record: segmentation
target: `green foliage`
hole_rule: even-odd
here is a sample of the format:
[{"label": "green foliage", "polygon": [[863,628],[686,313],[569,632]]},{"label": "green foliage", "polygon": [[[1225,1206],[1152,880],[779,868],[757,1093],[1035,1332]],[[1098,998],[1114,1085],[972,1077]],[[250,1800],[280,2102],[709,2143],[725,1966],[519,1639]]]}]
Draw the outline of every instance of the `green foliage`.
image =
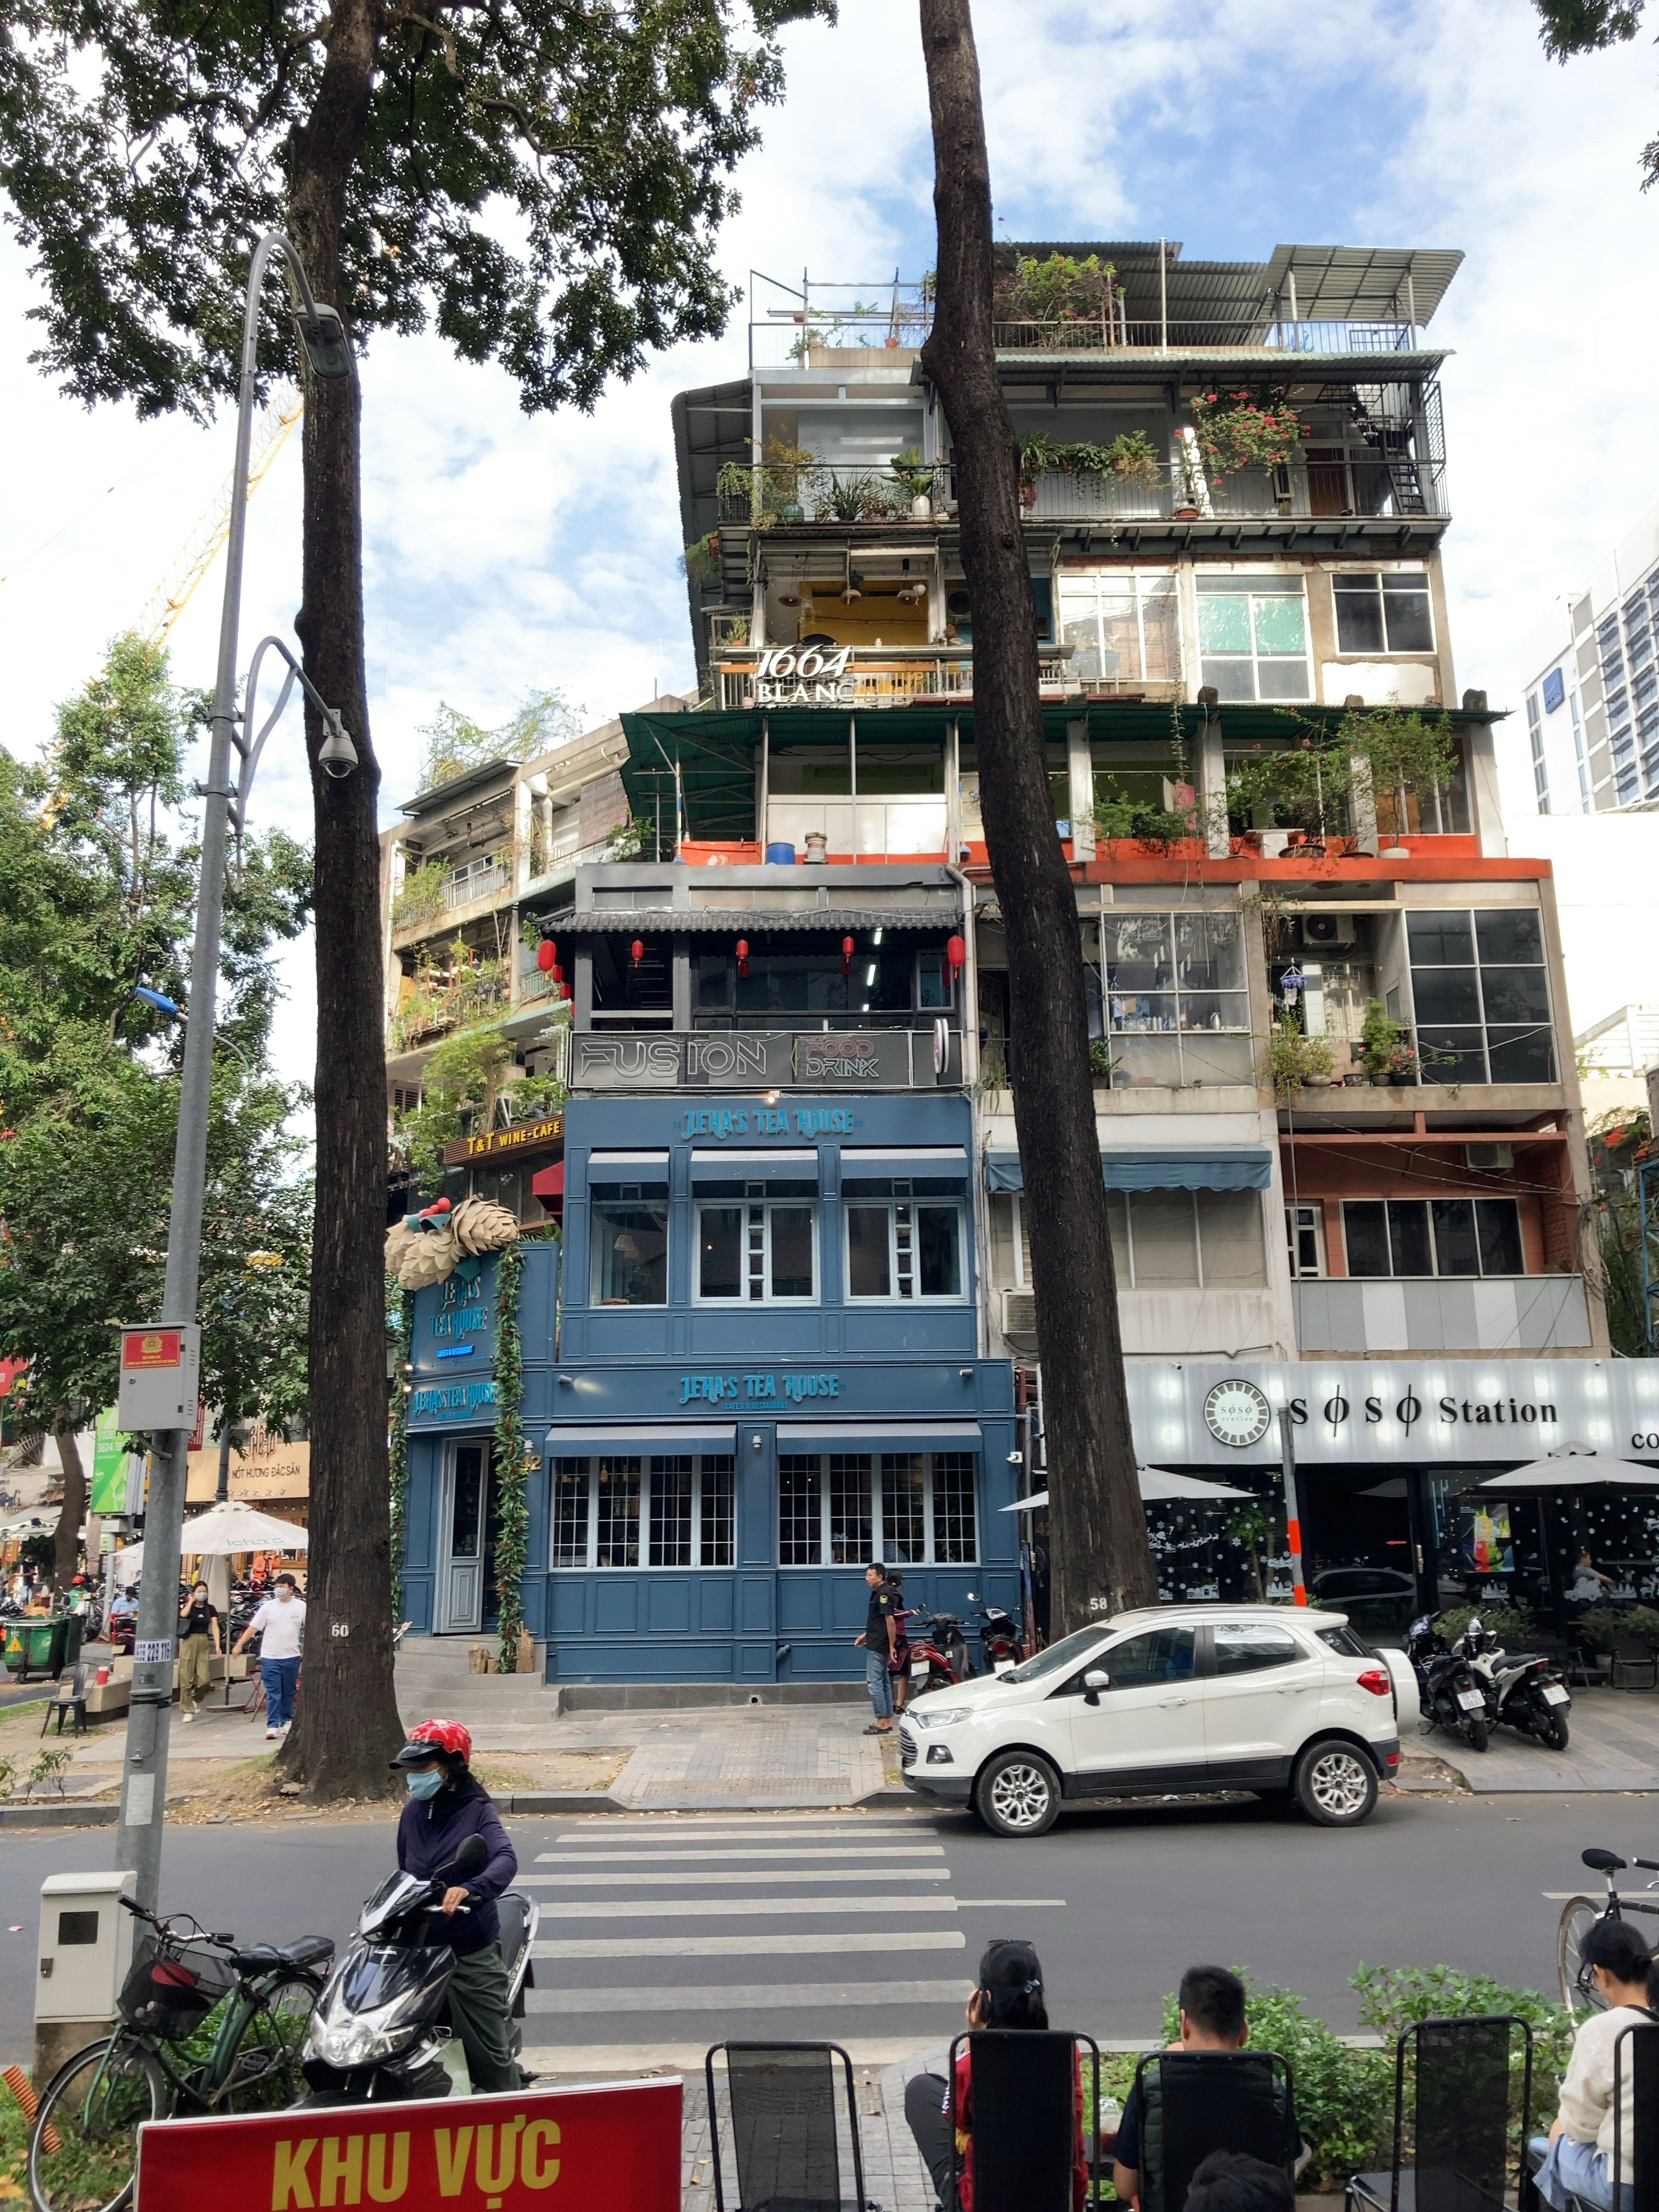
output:
[{"label": "green foliage", "polygon": [[682,568],[689,580],[699,587],[711,586],[720,582],[721,571],[719,532],[715,530],[684,546],[681,558]]},{"label": "green foliage", "polygon": [[1604,1603],[1588,1609],[1577,1620],[1577,1632],[1588,1649],[1604,1650],[1625,1641],[1642,1641],[1659,1648],[1659,1610],[1643,1605],[1613,1607]]},{"label": "green foliage", "polygon": [[1055,252],[1042,260],[1031,256],[1018,256],[1012,275],[1000,280],[998,313],[1007,319],[1042,323],[1080,319],[1099,320],[1109,313],[1114,296],[1115,268],[1095,253],[1080,258]]},{"label": "green foliage", "polygon": [[389,1458],[391,1529],[390,1579],[392,1601],[392,1627],[398,1627],[403,1606],[403,1573],[407,1548],[409,1471],[407,1425],[410,1389],[405,1378],[412,1357],[414,1296],[400,1290],[397,1294],[394,1331],[396,1382],[392,1392],[389,1413]]},{"label": "green foliage", "polygon": [[1602,50],[1632,39],[1638,34],[1644,0],[1534,0],[1543,25],[1540,36],[1549,58],[1563,62],[1576,54]]},{"label": "green foliage", "polygon": [[908,497],[931,496],[934,475],[933,465],[924,462],[919,447],[911,446],[892,457],[890,462],[890,473]]},{"label": "green foliage", "polygon": [[1608,1196],[1596,1202],[1591,1216],[1595,1237],[1594,1255],[1585,1254],[1590,1270],[1598,1279],[1607,1314],[1610,1340],[1617,1355],[1632,1358],[1647,1357],[1647,1303],[1643,1275],[1640,1223],[1633,1191]]},{"label": "green foliage", "polygon": [[1329,1077],[1334,1066],[1333,1048],[1327,1038],[1306,1036],[1297,1024],[1281,1019],[1272,1024],[1259,1080],[1271,1085],[1281,1101],[1293,1090],[1304,1086],[1310,1077]]},{"label": "green foliage", "polygon": [[1287,392],[1279,387],[1247,388],[1196,395],[1192,402],[1200,447],[1206,473],[1218,478],[1244,467],[1271,468],[1286,462],[1303,428]]},{"label": "green foliage", "polygon": [[1091,1040],[1089,1052],[1091,1075],[1097,1079],[1109,1079],[1117,1063],[1112,1052],[1109,1038],[1102,1037]]},{"label": "green foliage", "polygon": [[1261,818],[1322,836],[1350,827],[1356,799],[1370,799],[1402,790],[1419,793],[1448,787],[1457,766],[1456,744],[1443,718],[1412,712],[1355,709],[1333,726],[1304,726],[1291,742],[1279,750],[1258,745],[1231,760],[1227,770],[1229,811],[1247,820]]},{"label": "green foliage", "polygon": [[506,1071],[513,1064],[513,1051],[498,1023],[460,1030],[441,1040],[432,1050],[421,1076],[421,1105],[398,1119],[396,1139],[406,1152],[418,1185],[434,1185],[441,1175],[443,1147],[464,1134],[464,1116],[487,1118],[491,1113]]},{"label": "green foliage", "polygon": [[523,1370],[518,1312],[524,1261],[522,1251],[515,1243],[501,1251],[498,1263],[495,1366],[495,1448],[494,1470],[500,1518],[495,1555],[499,1644],[496,1669],[502,1673],[516,1672],[517,1639],[524,1626],[521,1580],[527,1562],[529,1525],[528,1480],[541,1462],[522,1432]]},{"label": "green foliage", "polygon": [[1485,1626],[1511,1648],[1523,1648],[1537,1632],[1536,1621],[1526,1603],[1498,1599],[1488,1603],[1473,1602],[1449,1607],[1435,1618],[1435,1629],[1450,1644],[1461,1637],[1471,1619],[1478,1617]]},{"label": "green foliage", "polygon": [[1097,836],[1107,841],[1136,840],[1147,852],[1167,853],[1177,843],[1194,834],[1195,810],[1153,806],[1126,788],[1115,775],[1107,775],[1096,778],[1095,818]]},{"label": "green foliage", "polygon": [[428,741],[420,773],[420,789],[429,792],[474,768],[501,759],[518,763],[551,750],[580,733],[584,709],[572,706],[562,692],[551,689],[529,695],[503,724],[490,729],[442,702],[431,722],[418,728]]},{"label": "green foliage", "polygon": [[71,1747],[48,1747],[43,1744],[36,1753],[27,1779],[28,1787],[31,1792],[48,1784],[55,1784],[61,1798],[64,1793],[64,1777],[74,1756]]},{"label": "green foliage", "polygon": [[[1439,1965],[1430,1967],[1371,1967],[1362,1965],[1349,1979],[1359,1996],[1358,2016],[1364,2028],[1394,2039],[1412,2024],[1430,2019],[1513,2014],[1526,2021],[1534,2033],[1534,2097],[1547,2109],[1548,2085],[1565,2071],[1571,2052],[1574,2024],[1564,2008],[1533,1990]],[[1518,2121],[1521,2070],[1518,2061],[1514,2070],[1515,2117]]]},{"label": "green foliage", "polygon": [[1144,431],[1121,433],[1107,445],[1088,441],[1067,443],[1054,441],[1041,431],[1029,434],[1020,441],[1021,481],[1029,488],[1044,471],[1081,476],[1113,477],[1140,481],[1156,480],[1162,465],[1158,452]]},{"label": "green foliage", "polygon": [[605,857],[607,861],[622,862],[638,860],[654,849],[655,825],[647,818],[635,817],[614,826],[605,838]]},{"label": "green foliage", "polygon": [[498,957],[480,957],[459,933],[448,949],[448,965],[441,968],[429,955],[415,971],[413,991],[403,999],[389,1028],[392,1050],[405,1050],[434,1030],[465,1028],[482,1019],[496,1019],[508,988],[506,963]]},{"label": "green foliage", "polygon": [[406,872],[400,890],[392,903],[391,918],[393,928],[434,917],[443,909],[447,885],[452,871],[447,862],[439,859]]},{"label": "green foliage", "polygon": [[1365,1070],[1375,1077],[1414,1077],[1417,1073],[1417,1055],[1403,1023],[1388,1013],[1381,1001],[1370,1000],[1361,1036],[1361,1056]]}]

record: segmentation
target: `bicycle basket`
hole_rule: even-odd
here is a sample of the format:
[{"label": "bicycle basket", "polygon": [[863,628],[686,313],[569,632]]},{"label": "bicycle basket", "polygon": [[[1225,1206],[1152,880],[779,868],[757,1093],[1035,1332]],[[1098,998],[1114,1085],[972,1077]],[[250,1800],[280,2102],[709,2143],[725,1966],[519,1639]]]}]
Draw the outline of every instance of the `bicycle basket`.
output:
[{"label": "bicycle basket", "polygon": [[173,2040],[188,2037],[234,1985],[234,1977],[226,1959],[202,1944],[145,1936],[135,1948],[132,1964],[117,2003],[122,2017],[131,2027]]}]

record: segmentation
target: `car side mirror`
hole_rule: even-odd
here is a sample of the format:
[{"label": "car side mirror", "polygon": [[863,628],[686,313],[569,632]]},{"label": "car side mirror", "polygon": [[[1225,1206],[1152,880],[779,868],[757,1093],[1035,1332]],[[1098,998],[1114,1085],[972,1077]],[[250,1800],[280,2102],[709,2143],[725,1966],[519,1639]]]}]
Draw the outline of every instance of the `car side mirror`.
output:
[{"label": "car side mirror", "polygon": [[1091,1705],[1097,1705],[1099,1691],[1109,1687],[1110,1677],[1105,1670],[1090,1669],[1084,1676],[1085,1702]]}]

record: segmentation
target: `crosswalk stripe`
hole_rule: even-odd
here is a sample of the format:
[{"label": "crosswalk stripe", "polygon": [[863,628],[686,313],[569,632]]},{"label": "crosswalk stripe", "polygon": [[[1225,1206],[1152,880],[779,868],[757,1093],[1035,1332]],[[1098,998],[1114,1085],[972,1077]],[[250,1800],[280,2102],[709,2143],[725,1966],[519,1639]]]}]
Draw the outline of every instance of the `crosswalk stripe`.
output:
[{"label": "crosswalk stripe", "polygon": [[910,1861],[945,1857],[942,1844],[884,1844],[855,1845],[794,1844],[767,1847],[675,1850],[672,1851],[628,1850],[586,1852],[542,1852],[536,1855],[537,1864],[575,1865],[659,1865],[672,1858],[674,1863],[775,1860],[856,1860]]},{"label": "crosswalk stripe", "polygon": [[562,1938],[537,1941],[532,1955],[538,1960],[564,1960],[629,1958],[707,1957],[924,1951],[964,1949],[967,1939],[960,1929],[896,1930],[893,1931],[817,1931],[811,1934],[678,1936],[655,1935],[617,1938]]},{"label": "crosswalk stripe", "polygon": [[[602,1832],[605,1837],[623,1836],[635,1842],[651,1837],[669,1844],[676,1838],[750,1840],[763,1835],[792,1839],[799,1836],[824,1839],[890,1837],[908,1832],[925,1837],[935,1834],[930,1817],[903,1814],[889,1817],[868,1816],[849,1823],[845,1818],[826,1822],[821,1816],[755,1814],[740,1820],[729,1816],[710,1816],[706,1821],[691,1815],[605,1816]],[[586,1816],[581,1826],[556,1836],[556,1842],[567,1848],[595,1842],[599,1823],[594,1816]]]},{"label": "crosswalk stripe", "polygon": [[952,1913],[963,1909],[1025,1909],[1064,1907],[1066,1899],[1033,1898],[1016,1899],[958,1899],[953,1897],[909,1894],[832,1898],[817,1897],[717,1899],[679,1898],[653,1899],[568,1899],[556,1908],[565,1918],[587,1920],[744,1916],[868,1915],[878,1914]]},{"label": "crosswalk stripe", "polygon": [[662,1883],[701,1886],[729,1886],[815,1882],[848,1883],[876,1879],[909,1879],[934,1881],[951,1880],[949,1867],[941,1864],[914,1867],[836,1868],[819,1866],[792,1868],[732,1869],[688,1871],[678,1866],[660,1873],[602,1872],[523,1875],[517,1877],[517,1886],[566,1888],[604,1887],[626,1887]]},{"label": "crosswalk stripe", "polygon": [[749,1985],[672,1984],[665,1986],[592,1988],[565,1991],[527,1991],[525,2002],[530,2014],[544,2016],[641,2012],[687,2012],[908,2004],[963,2004],[974,1986],[968,1979],[902,1981],[884,1978],[873,1982],[809,1984],[795,1982]]}]

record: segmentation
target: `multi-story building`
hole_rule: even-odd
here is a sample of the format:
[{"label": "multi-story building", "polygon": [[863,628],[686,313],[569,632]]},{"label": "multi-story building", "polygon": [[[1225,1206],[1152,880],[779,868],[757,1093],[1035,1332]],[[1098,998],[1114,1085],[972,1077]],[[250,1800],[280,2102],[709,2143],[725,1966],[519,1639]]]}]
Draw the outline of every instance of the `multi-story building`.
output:
[{"label": "multi-story building", "polygon": [[[1173,246],[1007,248],[998,360],[1024,459],[1025,517],[1056,831],[1072,871],[1089,998],[1097,1125],[1141,1452],[1157,1464],[1224,1462],[1282,1515],[1273,1407],[1291,1407],[1307,1458],[1302,1518],[1315,1571],[1374,1576],[1388,1620],[1463,1586],[1462,1482],[1523,1429],[1531,1451],[1565,1439],[1562,1407],[1594,1396],[1608,1341],[1576,1242],[1587,1167],[1549,866],[1506,852],[1486,695],[1455,690],[1439,553],[1450,514],[1431,322],[1458,255],[1281,247],[1263,264],[1185,263]],[[1012,1098],[1022,1042],[1010,1018],[1005,929],[979,815],[972,600],[962,569],[948,428],[921,365],[927,292],[892,287],[878,309],[811,286],[757,307],[747,375],[680,397],[673,411],[701,697],[623,715],[605,756],[654,858],[578,869],[574,896],[520,884],[513,927],[553,939],[570,976],[564,1254],[538,1596],[554,1674],[846,1674],[861,1550],[875,1545],[931,1602],[1013,1594],[1013,1481],[1042,1445],[1018,1413],[1041,1372]],[[1450,741],[1449,770],[1384,788],[1355,753],[1343,802],[1281,803],[1245,770],[1416,710]],[[1152,1509],[1170,1593],[1267,1587],[1284,1567],[1270,1540],[1249,1559],[1206,1505]],[[1031,316],[1024,261],[1097,286],[1097,312]],[[1279,417],[1278,459],[1250,459],[1249,413]],[[1514,1571],[1551,1573],[1542,1535]]]},{"label": "multi-story building", "polygon": [[1655,633],[1659,622],[1659,506],[1657,502],[1598,565],[1589,586],[1567,597],[1559,650],[1525,688],[1528,742],[1539,813],[1602,812],[1659,800],[1659,659],[1656,659]]}]

